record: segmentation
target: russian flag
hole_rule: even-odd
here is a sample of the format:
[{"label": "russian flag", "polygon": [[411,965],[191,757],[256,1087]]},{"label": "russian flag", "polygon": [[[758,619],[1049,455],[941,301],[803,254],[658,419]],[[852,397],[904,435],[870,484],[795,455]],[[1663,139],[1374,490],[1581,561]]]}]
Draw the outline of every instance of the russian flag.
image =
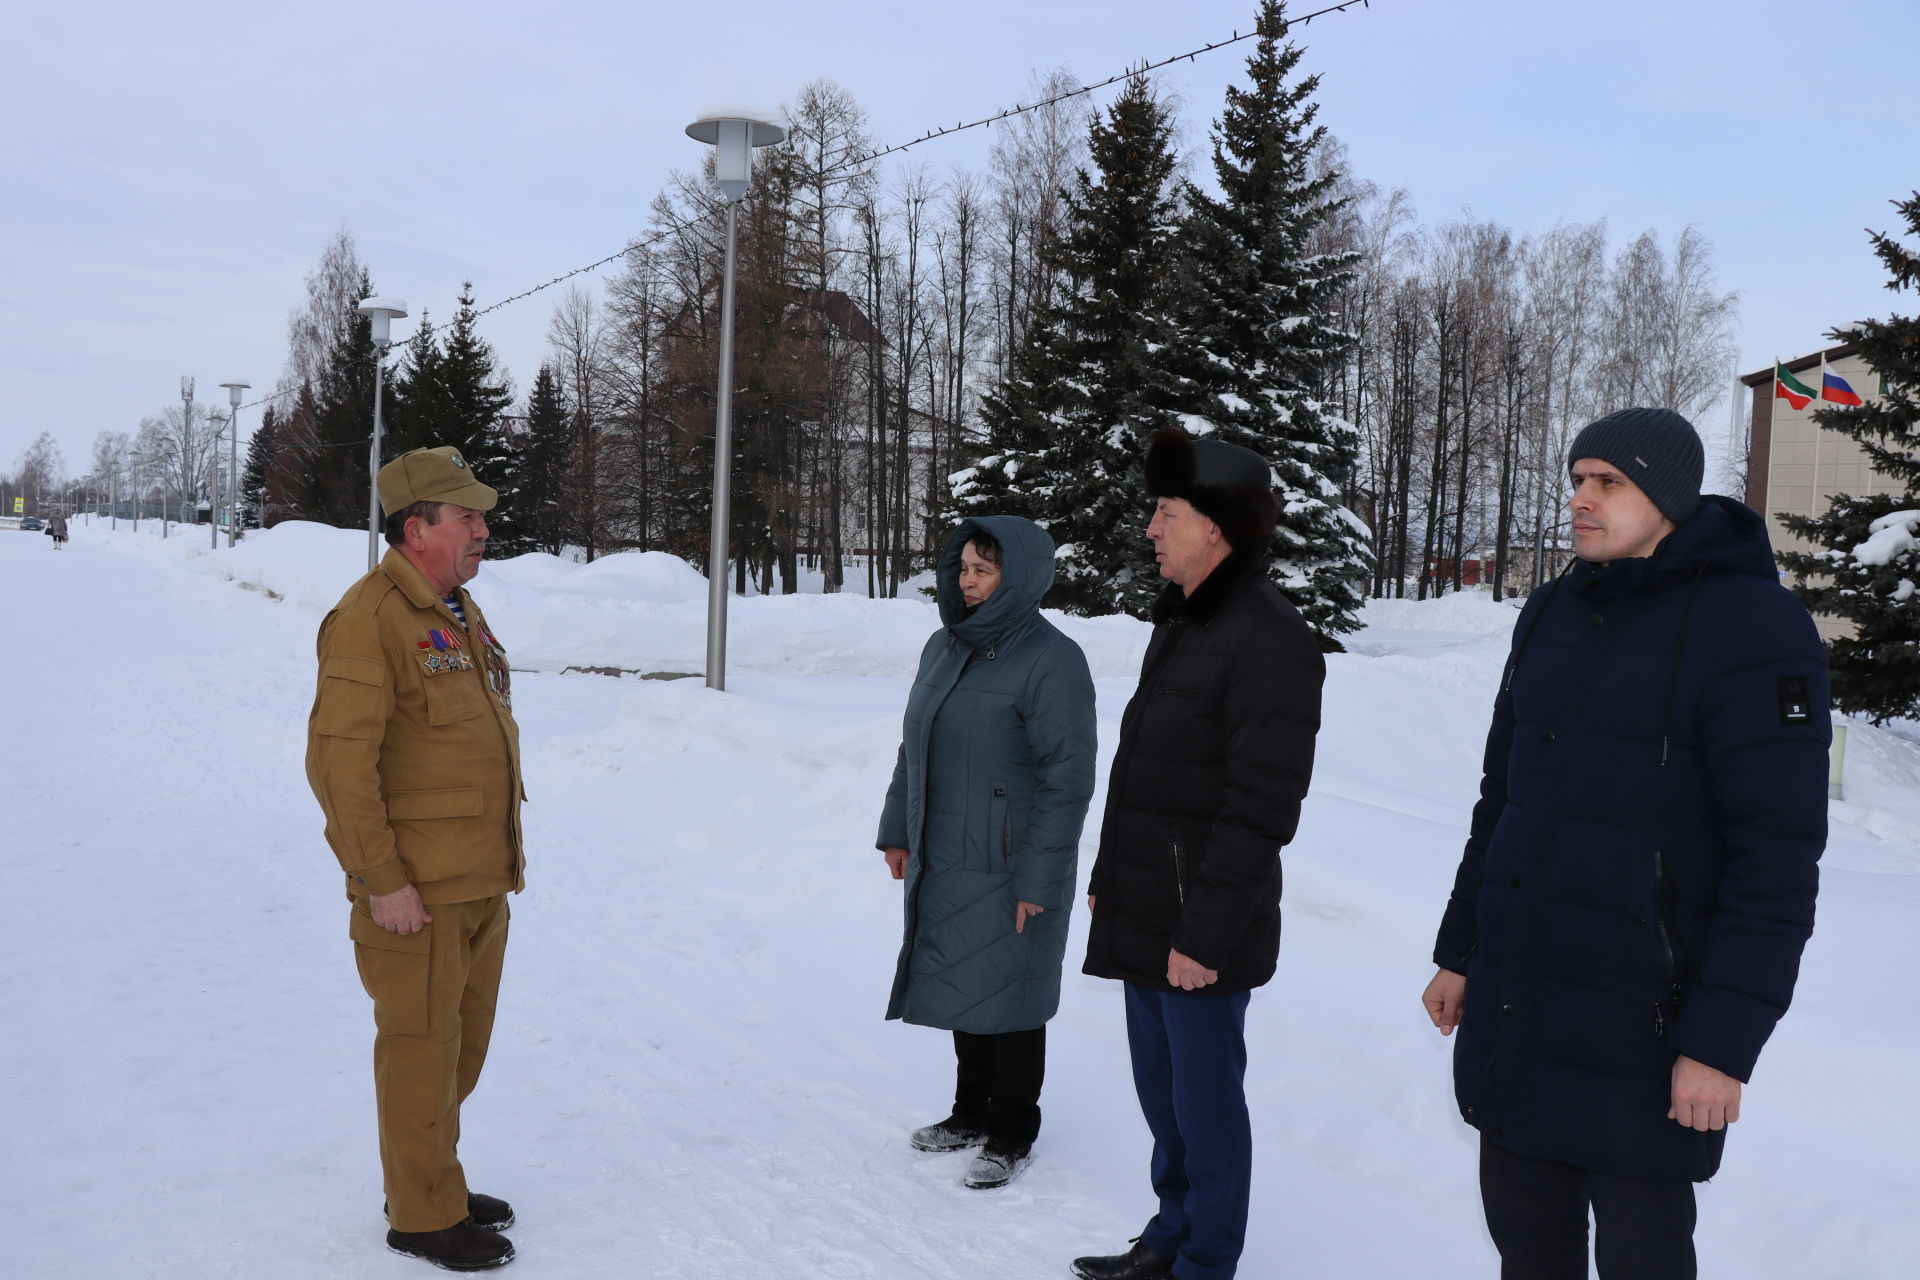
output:
[{"label": "russian flag", "polygon": [[1825,402],[1849,406],[1862,406],[1863,400],[1844,379],[1833,373],[1823,369],[1822,389],[1820,399]]}]

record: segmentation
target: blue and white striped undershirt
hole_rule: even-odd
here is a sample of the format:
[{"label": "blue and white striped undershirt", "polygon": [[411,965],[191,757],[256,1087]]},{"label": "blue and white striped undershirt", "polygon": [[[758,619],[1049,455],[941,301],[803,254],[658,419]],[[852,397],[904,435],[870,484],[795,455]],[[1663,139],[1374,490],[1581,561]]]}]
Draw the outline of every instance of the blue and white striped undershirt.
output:
[{"label": "blue and white striped undershirt", "polygon": [[467,625],[467,621],[457,593],[444,597],[444,601],[464,629]]}]

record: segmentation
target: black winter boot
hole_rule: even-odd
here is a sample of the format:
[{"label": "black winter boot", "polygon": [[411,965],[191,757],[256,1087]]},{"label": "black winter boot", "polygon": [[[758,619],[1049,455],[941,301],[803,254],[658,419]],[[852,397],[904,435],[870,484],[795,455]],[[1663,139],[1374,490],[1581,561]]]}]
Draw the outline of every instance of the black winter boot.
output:
[{"label": "black winter boot", "polygon": [[1165,1280],[1173,1275],[1171,1260],[1162,1258],[1137,1240],[1126,1254],[1106,1256],[1088,1256],[1075,1259],[1072,1264],[1072,1273],[1083,1280]]},{"label": "black winter boot", "polygon": [[505,1266],[515,1258],[514,1248],[506,1237],[465,1220],[455,1226],[432,1232],[402,1232],[389,1230],[386,1243],[391,1251],[406,1256],[417,1257],[444,1269],[463,1272],[484,1270]]},{"label": "black winter boot", "polygon": [[984,1149],[975,1157],[963,1179],[963,1185],[972,1189],[991,1189],[1004,1186],[1018,1176],[1031,1162],[1031,1145],[1015,1145],[994,1139],[988,1141]]},{"label": "black winter boot", "polygon": [[984,1125],[956,1114],[939,1122],[919,1128],[910,1135],[910,1144],[918,1150],[929,1152],[948,1152],[961,1150],[981,1145],[988,1140]]},{"label": "black winter boot", "polygon": [[[505,1201],[479,1193],[469,1192],[467,1200],[470,1220],[477,1226],[490,1231],[503,1232],[515,1224],[515,1215],[510,1205]],[[388,1204],[383,1201],[383,1216],[389,1216]]]}]

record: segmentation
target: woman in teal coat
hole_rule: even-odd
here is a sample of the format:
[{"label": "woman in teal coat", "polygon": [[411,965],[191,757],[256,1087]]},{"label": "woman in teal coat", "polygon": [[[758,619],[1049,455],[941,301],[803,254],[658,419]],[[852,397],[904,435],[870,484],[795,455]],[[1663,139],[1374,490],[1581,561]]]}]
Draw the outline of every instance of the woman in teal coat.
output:
[{"label": "woman in teal coat", "polygon": [[922,1151],[951,1151],[985,1145],[966,1175],[966,1186],[1003,1186],[1026,1166],[1039,1129],[1046,1023],[1057,1009],[1081,829],[1094,785],[1096,741],[1094,689],[1082,650],[1038,613],[1053,576],[1054,544],[1038,526],[1022,518],[995,516],[965,520],[949,539],[936,570],[941,629],[926,643],[905,712],[903,740],[876,841],[894,878],[905,881],[905,931],[886,1017],[952,1031],[957,1060],[954,1112],[945,1120],[916,1130],[910,1141]]}]

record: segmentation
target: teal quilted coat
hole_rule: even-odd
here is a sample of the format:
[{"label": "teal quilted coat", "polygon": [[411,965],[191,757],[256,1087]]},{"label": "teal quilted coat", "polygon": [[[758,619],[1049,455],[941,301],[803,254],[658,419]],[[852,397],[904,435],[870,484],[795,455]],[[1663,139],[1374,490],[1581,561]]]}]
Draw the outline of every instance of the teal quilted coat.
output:
[{"label": "teal quilted coat", "polygon": [[[942,629],[927,641],[905,711],[903,738],[876,843],[910,850],[904,885],[904,935],[886,1017],[949,1030],[993,1034],[1038,1028],[1057,1011],[1069,914],[1075,895],[1078,844],[1095,777],[1095,694],[1081,649],[1039,614],[1039,602],[1052,583],[1054,544],[1038,526],[1021,518],[997,516],[964,521],[949,539],[936,571]],[[978,528],[990,532],[1003,546],[1002,584],[970,613],[959,592],[960,553]],[[1045,908],[1015,933],[1015,909],[1019,900]]]}]

